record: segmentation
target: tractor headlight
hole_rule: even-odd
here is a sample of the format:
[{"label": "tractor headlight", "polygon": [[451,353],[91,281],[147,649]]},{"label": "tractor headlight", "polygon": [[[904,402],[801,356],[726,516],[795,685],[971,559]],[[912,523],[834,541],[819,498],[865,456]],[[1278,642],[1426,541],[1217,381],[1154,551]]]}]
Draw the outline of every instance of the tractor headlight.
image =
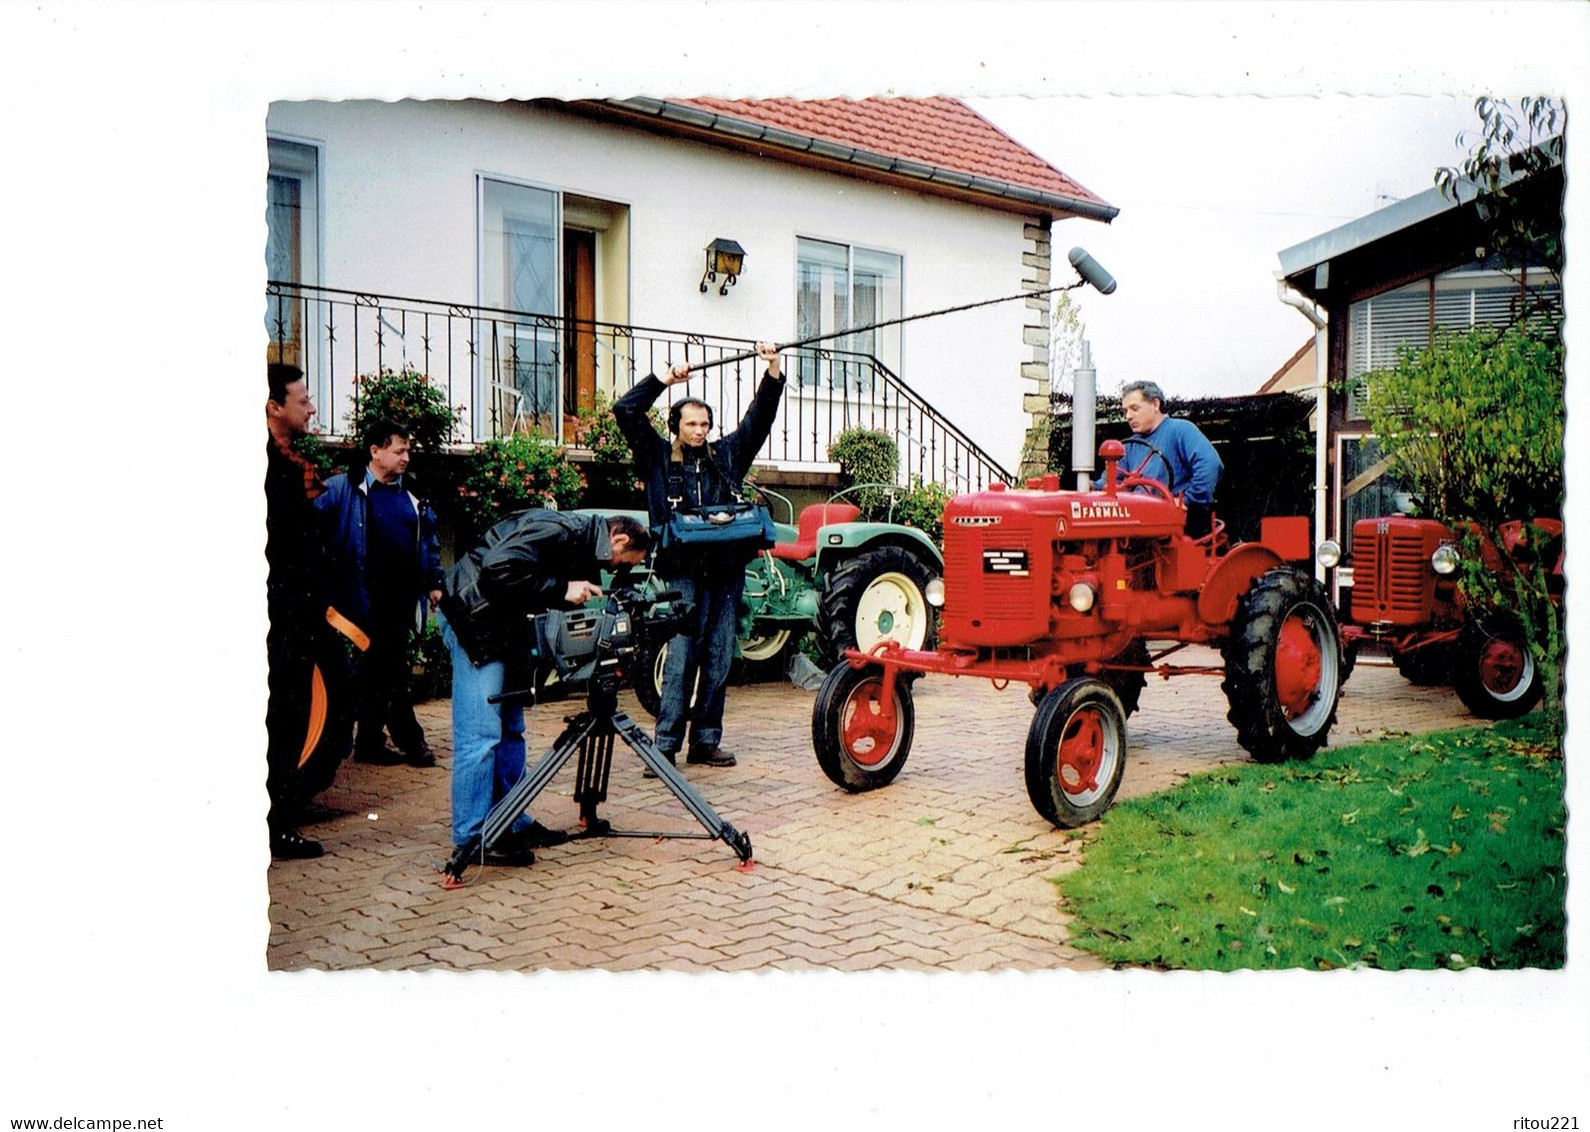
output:
[{"label": "tractor headlight", "polygon": [[924,588],[924,598],[929,605],[935,608],[940,608],[944,605],[945,597],[945,587],[942,579],[935,577],[930,580]]},{"label": "tractor headlight", "polygon": [[1456,571],[1461,560],[1461,556],[1456,547],[1450,544],[1443,544],[1432,553],[1431,564],[1434,571],[1441,576],[1449,575]]},{"label": "tractor headlight", "polygon": [[1073,609],[1080,613],[1085,613],[1092,609],[1096,601],[1097,593],[1092,586],[1084,582],[1077,582],[1071,586],[1068,592],[1068,602]]},{"label": "tractor headlight", "polygon": [[1334,568],[1341,560],[1341,545],[1335,541],[1326,539],[1321,543],[1316,552],[1316,557],[1319,564],[1327,568]]}]

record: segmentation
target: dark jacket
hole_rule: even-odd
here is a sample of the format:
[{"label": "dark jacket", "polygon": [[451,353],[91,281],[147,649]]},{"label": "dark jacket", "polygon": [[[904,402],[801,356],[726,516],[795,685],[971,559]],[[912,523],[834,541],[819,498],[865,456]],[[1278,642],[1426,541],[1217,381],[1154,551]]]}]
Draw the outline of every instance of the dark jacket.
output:
[{"label": "dark jacket", "polygon": [[[313,503],[325,522],[332,581],[332,603],[342,613],[365,630],[372,629],[370,591],[367,583],[366,558],[369,499],[365,470],[336,475],[326,482],[326,490]],[[417,621],[419,608],[430,591],[441,588],[442,576],[436,518],[427,501],[410,490],[404,492],[415,513],[414,536],[414,556],[406,562],[382,563],[378,569],[409,573],[410,577],[394,579],[414,595],[415,605],[408,620]],[[404,488],[410,488],[409,477],[405,477]]]},{"label": "dark jacket", "polygon": [[532,639],[528,617],[555,608],[570,608],[563,598],[570,581],[585,580],[599,585],[602,565],[612,558],[606,518],[534,509],[496,523],[486,534],[483,542],[458,561],[444,576],[441,608],[461,646],[476,665],[494,661],[518,662],[527,658]]},{"label": "dark jacket", "polygon": [[273,647],[290,647],[307,652],[316,636],[326,625],[325,616],[329,601],[321,521],[311,499],[322,488],[317,477],[306,473],[306,464],[282,452],[273,441],[268,441],[265,489],[267,499],[266,542],[269,637]]},{"label": "dark jacket", "polygon": [[[784,389],[784,379],[764,375],[751,406],[735,430],[695,450],[659,436],[646,414],[668,386],[654,375],[640,381],[613,405],[614,416],[633,451],[636,469],[645,486],[650,524],[655,537],[671,513],[670,464],[682,495],[680,507],[696,507],[727,502],[740,491],[741,483],[772,430]],[[658,568],[666,572],[670,564],[658,563]]]}]

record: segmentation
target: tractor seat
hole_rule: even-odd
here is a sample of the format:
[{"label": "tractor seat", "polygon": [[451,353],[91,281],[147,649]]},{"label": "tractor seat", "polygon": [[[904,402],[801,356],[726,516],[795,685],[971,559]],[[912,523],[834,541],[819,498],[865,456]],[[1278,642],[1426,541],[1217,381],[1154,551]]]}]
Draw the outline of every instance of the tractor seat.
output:
[{"label": "tractor seat", "polygon": [[860,516],[860,509],[854,505],[835,503],[821,503],[807,506],[799,514],[797,525],[797,538],[795,542],[777,544],[769,551],[773,557],[791,561],[803,561],[816,555],[819,528],[829,524],[852,522]]}]

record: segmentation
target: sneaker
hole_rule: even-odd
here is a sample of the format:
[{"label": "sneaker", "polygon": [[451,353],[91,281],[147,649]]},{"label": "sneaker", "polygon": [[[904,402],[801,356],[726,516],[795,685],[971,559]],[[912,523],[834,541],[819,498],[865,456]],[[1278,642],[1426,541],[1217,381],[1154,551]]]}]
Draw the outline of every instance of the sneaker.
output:
[{"label": "sneaker", "polygon": [[498,844],[484,854],[484,864],[507,867],[527,867],[533,864],[535,859],[533,850],[524,846],[503,846],[504,838]]},{"label": "sneaker", "polygon": [[533,821],[530,826],[515,836],[521,843],[537,849],[552,847],[563,844],[570,840],[568,831],[551,829],[538,821]]},{"label": "sneaker", "polygon": [[[648,766],[643,766],[643,778],[650,779],[655,779],[659,776]],[[665,756],[670,765],[677,767],[677,756],[675,752],[662,752]]]},{"label": "sneaker", "polygon": [[321,858],[324,854],[324,849],[321,843],[304,837],[299,833],[291,831],[284,831],[271,834],[271,852],[273,860],[292,860]]},{"label": "sneaker", "polygon": [[538,821],[533,821],[529,827],[519,831],[511,831],[499,837],[493,848],[495,852],[512,853],[522,850],[542,849],[563,844],[569,840],[569,835],[566,831],[550,829]]},{"label": "sneaker", "polygon": [[737,765],[737,760],[732,754],[723,750],[718,745],[712,745],[692,748],[687,756],[686,763],[692,765],[704,765],[718,767],[729,767]]}]

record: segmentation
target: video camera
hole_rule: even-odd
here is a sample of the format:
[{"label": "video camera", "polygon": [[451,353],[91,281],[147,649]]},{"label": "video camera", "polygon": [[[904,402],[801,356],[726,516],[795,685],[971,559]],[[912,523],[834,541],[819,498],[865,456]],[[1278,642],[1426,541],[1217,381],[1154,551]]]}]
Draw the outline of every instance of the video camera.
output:
[{"label": "video camera", "polygon": [[598,605],[563,611],[551,611],[534,616],[530,662],[538,688],[552,672],[564,685],[585,682],[594,689],[604,683],[616,687],[627,665],[644,643],[674,635],[693,613],[693,607],[680,601],[679,591],[653,591],[642,585],[615,589]]}]

